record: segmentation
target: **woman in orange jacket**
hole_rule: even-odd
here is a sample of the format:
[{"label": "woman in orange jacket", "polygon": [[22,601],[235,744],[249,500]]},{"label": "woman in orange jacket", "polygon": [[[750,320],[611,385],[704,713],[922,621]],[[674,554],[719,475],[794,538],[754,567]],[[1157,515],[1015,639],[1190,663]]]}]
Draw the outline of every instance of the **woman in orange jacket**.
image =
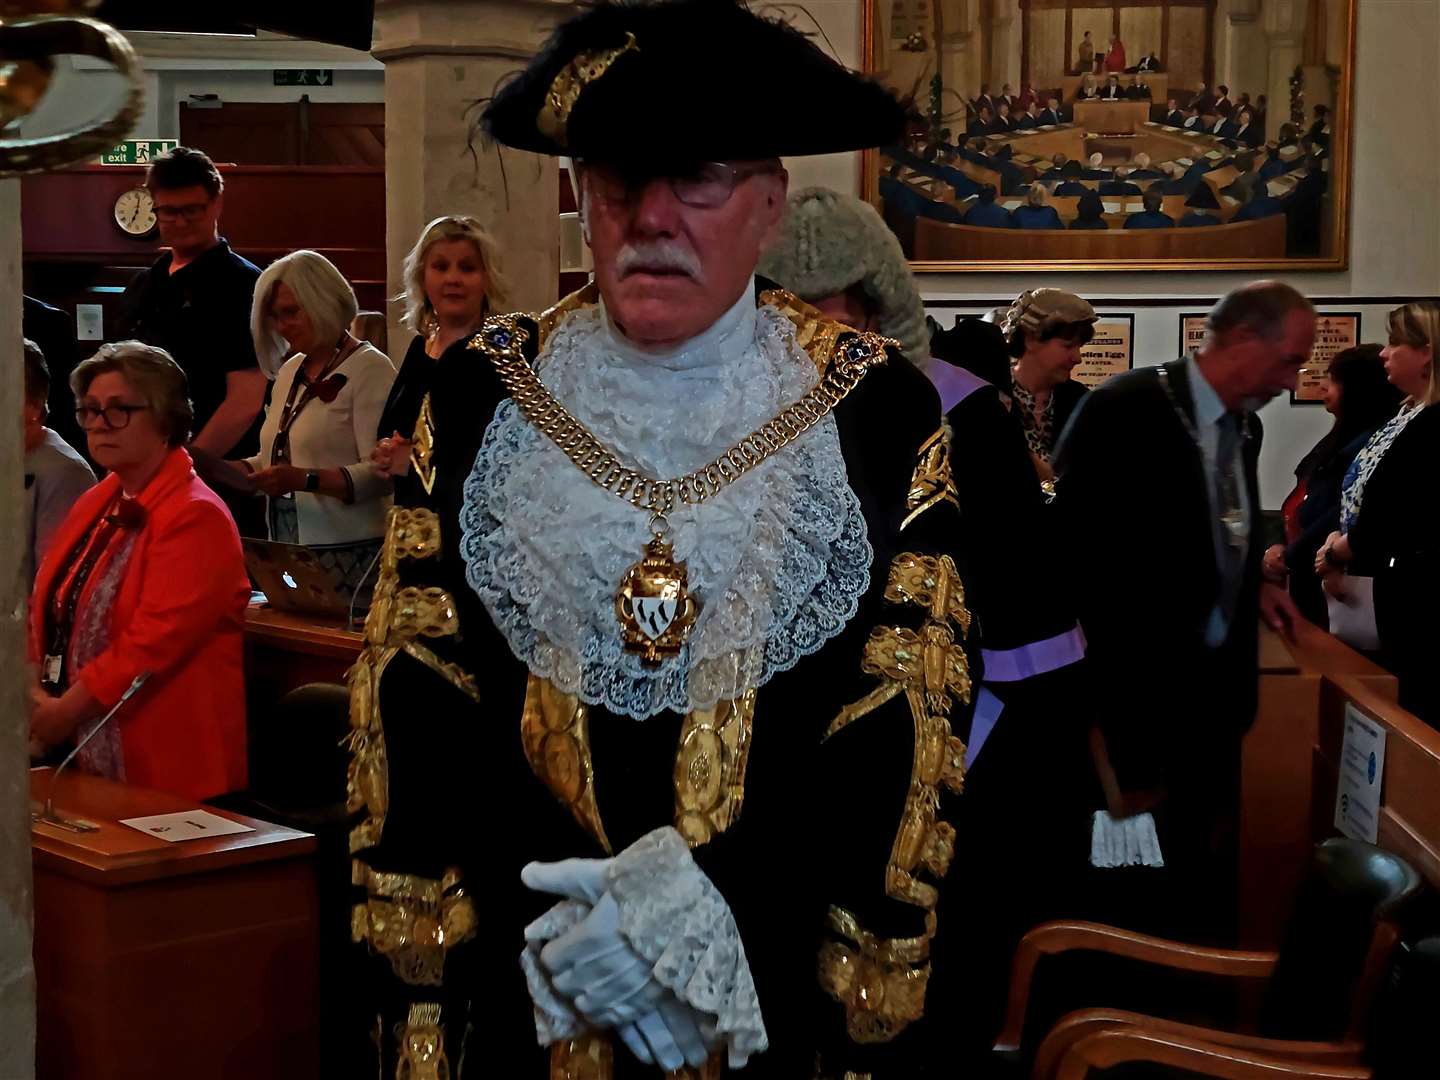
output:
[{"label": "woman in orange jacket", "polygon": [[244,787],[247,779],[242,627],[250,590],[238,533],[225,504],[195,474],[184,446],[193,416],[183,372],[163,351],[134,341],[105,345],[74,371],[71,381],[92,458],[110,473],[78,501],[60,527],[37,577],[29,608],[29,655],[35,667],[30,734],[32,755],[86,735],[140,675],[148,676],[142,688],[76,758],[80,768],[126,782],[201,799]]}]

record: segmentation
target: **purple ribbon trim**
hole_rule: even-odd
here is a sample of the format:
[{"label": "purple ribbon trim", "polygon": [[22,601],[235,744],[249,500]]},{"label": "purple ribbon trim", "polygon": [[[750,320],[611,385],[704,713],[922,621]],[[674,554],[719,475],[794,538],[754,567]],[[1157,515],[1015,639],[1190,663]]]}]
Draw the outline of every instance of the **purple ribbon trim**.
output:
[{"label": "purple ribbon trim", "polygon": [[1008,650],[994,650],[982,649],[985,681],[999,683],[1020,681],[1033,676],[1050,672],[1076,662],[1085,656],[1086,643],[1082,629],[1078,625],[1070,630],[1050,638]]},{"label": "purple ribbon trim", "polygon": [[1003,703],[990,691],[982,685],[977,694],[965,759],[965,764],[967,771],[972,768],[995,725],[1004,707]]}]

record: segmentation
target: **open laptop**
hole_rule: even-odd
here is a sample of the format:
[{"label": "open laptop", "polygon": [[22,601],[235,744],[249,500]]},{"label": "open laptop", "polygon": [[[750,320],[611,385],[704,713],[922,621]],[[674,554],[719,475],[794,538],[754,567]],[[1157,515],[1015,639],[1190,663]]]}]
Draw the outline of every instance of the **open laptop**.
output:
[{"label": "open laptop", "polygon": [[305,546],[251,538],[242,538],[246,564],[250,576],[271,606],[280,611],[309,615],[322,615],[342,621],[347,619],[354,598],[354,611],[361,614],[368,609],[372,589],[367,581],[357,598],[345,587],[339,573],[323,564],[315,551]]}]

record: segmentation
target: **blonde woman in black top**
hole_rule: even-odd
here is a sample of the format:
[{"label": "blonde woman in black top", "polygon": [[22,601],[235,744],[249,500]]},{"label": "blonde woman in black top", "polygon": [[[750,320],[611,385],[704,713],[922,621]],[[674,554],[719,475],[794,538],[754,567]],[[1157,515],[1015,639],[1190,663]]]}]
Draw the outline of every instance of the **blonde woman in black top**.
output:
[{"label": "blonde woman in black top", "polygon": [[411,440],[436,362],[448,348],[469,338],[489,312],[506,308],[508,293],[495,240],[476,218],[464,215],[446,215],[428,223],[403,263],[406,290],[402,298],[407,308],[401,322],[416,332],[392,387],[377,431],[378,442],[370,458],[381,471],[391,476],[403,476],[408,472]]}]

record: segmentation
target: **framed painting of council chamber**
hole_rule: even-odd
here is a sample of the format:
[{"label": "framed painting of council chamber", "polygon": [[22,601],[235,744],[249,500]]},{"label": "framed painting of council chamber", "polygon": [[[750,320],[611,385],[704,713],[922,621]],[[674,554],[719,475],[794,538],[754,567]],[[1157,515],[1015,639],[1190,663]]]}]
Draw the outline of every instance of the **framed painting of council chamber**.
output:
[{"label": "framed painting of council chamber", "polygon": [[864,187],[918,271],[1017,270],[1333,270],[1347,267],[1356,0],[868,0],[864,0],[863,47],[867,71],[907,104],[908,129],[897,143],[864,154]]}]

